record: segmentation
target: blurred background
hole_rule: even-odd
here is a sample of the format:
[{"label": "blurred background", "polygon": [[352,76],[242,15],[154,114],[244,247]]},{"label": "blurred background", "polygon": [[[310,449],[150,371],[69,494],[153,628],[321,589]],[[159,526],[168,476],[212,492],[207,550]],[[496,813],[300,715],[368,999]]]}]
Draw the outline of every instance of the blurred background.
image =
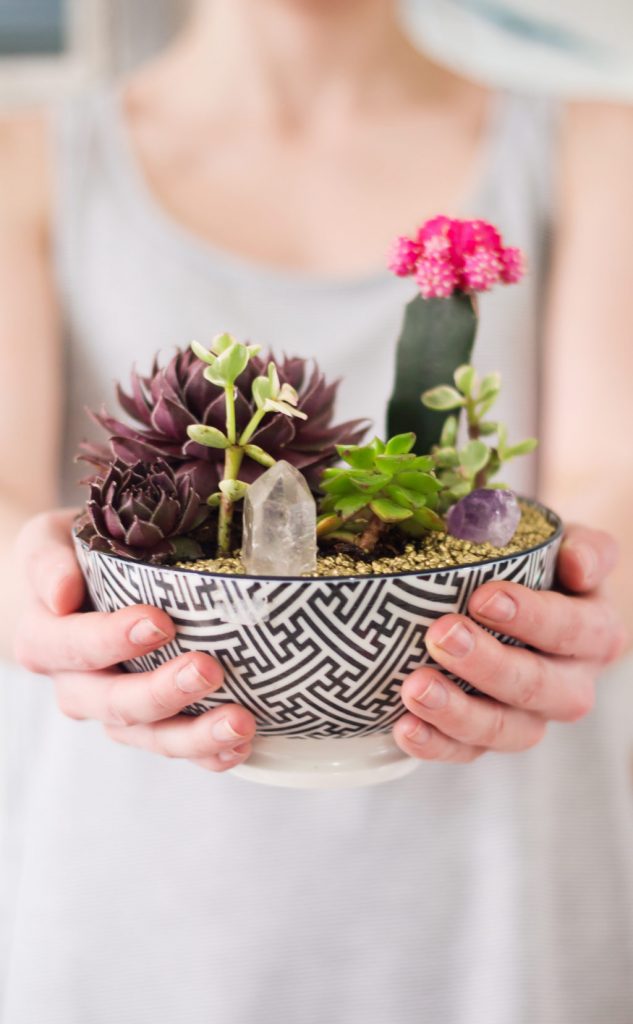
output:
[{"label": "blurred background", "polygon": [[[633,3],[629,0],[608,0],[600,5],[588,0],[457,0],[402,0],[402,14],[413,36],[438,59],[472,77],[525,91],[552,92],[575,97],[633,100]],[[0,0],[0,101],[1,105],[26,104],[56,97],[125,70],[159,47],[174,31],[191,0]]]}]

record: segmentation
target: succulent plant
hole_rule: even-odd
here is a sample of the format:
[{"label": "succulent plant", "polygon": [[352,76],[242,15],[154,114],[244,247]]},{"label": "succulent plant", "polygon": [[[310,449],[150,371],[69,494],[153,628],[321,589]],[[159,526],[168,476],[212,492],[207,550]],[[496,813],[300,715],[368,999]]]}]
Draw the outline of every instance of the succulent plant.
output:
[{"label": "succulent plant", "polygon": [[[169,462],[179,474],[189,474],[198,493],[204,498],[216,491],[223,474],[223,450],[198,443],[189,437],[188,428],[197,424],[224,431],[227,418],[225,396],[205,375],[206,363],[191,350],[179,351],[163,368],[156,361],[148,377],[133,371],[129,395],[119,386],[117,390],[118,401],[132,422],[126,423],[104,410],[91,415],[109,434],[109,446],[83,444],[80,457],[94,465],[102,475],[115,457],[129,465],[161,458]],[[276,366],[281,386],[287,385],[297,392],[297,409],[308,417],[305,421],[274,410],[252,435],[251,442],[269,453],[273,460],[283,458],[301,471],[315,491],[322,469],[336,461],[336,443],[357,443],[366,429],[366,423],[359,420],[333,425],[332,420],[338,382],[327,382],[317,365],[300,358],[285,358]],[[234,399],[236,428],[242,432],[257,410],[250,388],[255,378],[265,375],[268,361],[253,354],[253,347],[249,347],[251,358],[237,379]],[[243,478],[251,483],[264,469],[250,459],[244,466]]]},{"label": "succulent plant", "polygon": [[79,524],[79,535],[91,549],[104,551],[152,563],[163,563],[175,557],[194,558],[202,555],[202,549],[189,534],[202,524],[209,514],[208,508],[194,488],[189,476],[177,476],[164,460],[158,459],[148,463],[138,462],[130,466],[118,459],[109,468],[104,478],[92,482],[85,512]]},{"label": "succulent plant", "polygon": [[353,544],[366,552],[372,552],[387,527],[395,525],[402,531],[412,536],[420,535],[429,530],[444,530],[444,521],[435,511],[440,484],[433,474],[433,461],[430,456],[417,456],[412,452],[416,439],[413,432],[395,436],[386,442],[376,438],[367,446],[338,446],[338,453],[349,467],[326,469],[323,474],[321,488],[325,495],[321,502],[317,533],[319,537]]},{"label": "succulent plant", "polygon": [[[531,453],[537,446],[536,439],[530,438],[512,446],[508,445],[506,427],[501,423],[485,418],[497,399],[501,388],[501,376],[492,372],[481,379],[472,365],[462,365],[455,370],[453,377],[454,385],[441,385],[427,391],[422,395],[422,402],[429,409],[446,415],[438,444],[431,449],[431,456],[441,487],[438,499],[438,510],[443,513],[452,505],[476,489],[505,486],[492,481],[504,463],[518,456]],[[468,440],[464,446],[458,448],[459,417],[463,410],[466,419]],[[491,438],[489,443],[482,438]]]}]

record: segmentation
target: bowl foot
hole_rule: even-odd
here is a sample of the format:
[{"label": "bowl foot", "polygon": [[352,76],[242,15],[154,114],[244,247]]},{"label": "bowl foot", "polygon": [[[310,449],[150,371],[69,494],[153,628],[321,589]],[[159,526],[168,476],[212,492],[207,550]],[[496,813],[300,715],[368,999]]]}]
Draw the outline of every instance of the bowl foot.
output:
[{"label": "bowl foot", "polygon": [[337,789],[372,785],[397,779],[407,775],[415,769],[419,762],[407,756],[396,744],[390,734],[380,734],[364,737],[325,739],[297,739],[281,737],[259,737],[254,741],[252,754],[246,763],[233,769],[231,774],[247,781],[276,786],[312,789]]}]

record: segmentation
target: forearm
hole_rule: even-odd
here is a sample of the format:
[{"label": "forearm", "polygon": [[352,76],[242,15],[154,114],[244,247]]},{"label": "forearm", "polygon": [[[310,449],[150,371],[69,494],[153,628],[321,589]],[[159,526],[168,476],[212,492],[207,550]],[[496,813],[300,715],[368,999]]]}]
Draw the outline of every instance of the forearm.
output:
[{"label": "forearm", "polygon": [[0,497],[0,562],[6,569],[0,576],[0,658],[13,660],[13,640],[17,621],[24,602],[24,586],[23,575],[18,569],[16,554],[18,533],[24,524],[36,510],[22,507],[16,502],[6,497]]},{"label": "forearm", "polygon": [[618,565],[610,577],[607,585],[629,634],[629,646],[633,641],[633,574],[631,570],[633,563],[633,524],[631,520],[631,510],[633,506],[633,489],[629,481],[618,482],[615,476],[607,482],[600,483],[593,475],[591,479],[578,478],[574,484],[570,479],[561,481],[559,473],[559,479],[544,480],[544,500],[561,515],[566,522],[578,522],[606,531],[614,537],[620,547]]}]

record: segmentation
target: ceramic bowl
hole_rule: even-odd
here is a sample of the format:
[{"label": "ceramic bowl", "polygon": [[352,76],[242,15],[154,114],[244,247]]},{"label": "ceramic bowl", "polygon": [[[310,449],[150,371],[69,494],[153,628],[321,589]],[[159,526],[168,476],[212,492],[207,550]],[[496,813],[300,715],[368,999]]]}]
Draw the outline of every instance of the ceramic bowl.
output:
[{"label": "ceramic bowl", "polygon": [[[403,679],[416,667],[432,663],[424,644],[426,629],[436,618],[451,612],[465,613],[471,593],[487,581],[505,579],[537,590],[551,587],[563,528],[557,515],[539,506],[556,530],[547,541],[527,551],[470,565],[417,573],[323,578],[299,578],[232,576],[146,564],[91,550],[75,537],[76,549],[95,609],[113,611],[132,604],[148,604],[161,608],[173,619],[177,630],[174,641],[158,650],[125,663],[129,671],[150,671],[169,659],[189,651],[203,651],[216,657],[225,670],[225,683],[220,691],[190,705],[183,713],[196,716],[223,703],[237,702],[252,710],[258,722],[258,736],[251,759],[235,772],[245,777],[285,785],[336,785],[380,781],[407,773],[415,764],[391,741],[390,729],[403,712],[399,691]],[[504,642],[516,642],[497,634]]]}]

